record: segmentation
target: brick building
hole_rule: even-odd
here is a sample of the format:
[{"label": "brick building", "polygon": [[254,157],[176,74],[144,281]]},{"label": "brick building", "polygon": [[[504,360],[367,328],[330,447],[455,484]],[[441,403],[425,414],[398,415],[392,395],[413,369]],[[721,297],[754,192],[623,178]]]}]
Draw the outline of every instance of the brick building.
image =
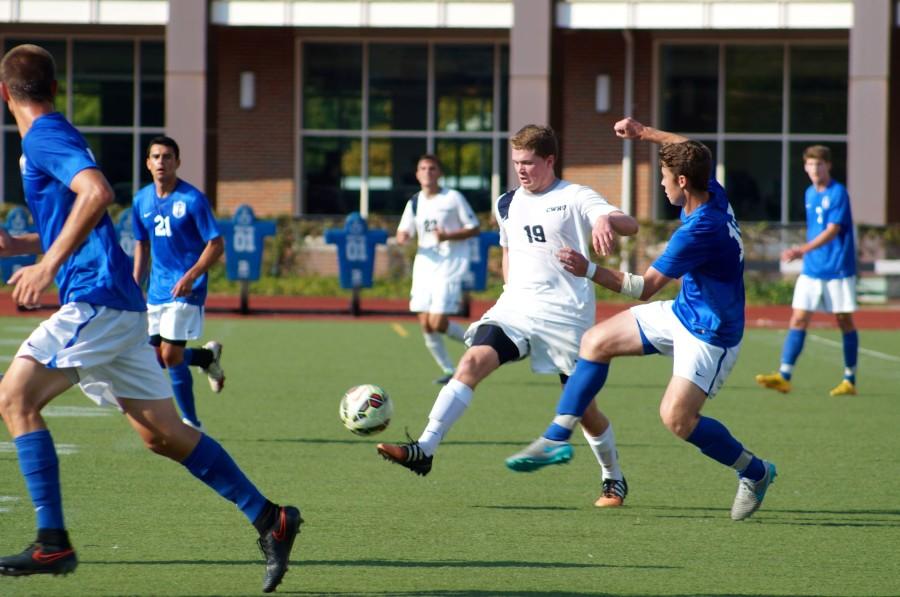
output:
[{"label": "brick building", "polygon": [[[624,209],[644,219],[673,217],[659,190],[654,154],[647,145],[622,142],[611,135],[612,124],[623,114],[704,140],[715,153],[718,177],[725,182],[740,220],[789,223],[803,219],[798,199],[807,182],[800,163],[802,146],[822,141],[834,148],[836,177],[848,181],[857,221],[877,224],[900,222],[900,186],[889,174],[900,154],[889,150],[900,120],[900,91],[890,74],[897,69],[897,3],[889,0],[619,0],[12,0],[0,3],[0,36],[5,47],[28,41],[45,45],[57,58],[61,83],[58,107],[83,130],[123,204],[149,177],[143,165],[144,144],[153,135],[166,132],[182,144],[182,177],[204,188],[223,215],[248,202],[260,216],[371,213],[397,215],[415,187],[414,158],[427,151],[437,153],[445,163],[448,185],[460,188],[480,211],[510,184],[507,137],[526,122],[548,122],[561,134],[561,175],[592,186]],[[18,135],[6,113],[0,147],[3,201],[21,202]]]}]

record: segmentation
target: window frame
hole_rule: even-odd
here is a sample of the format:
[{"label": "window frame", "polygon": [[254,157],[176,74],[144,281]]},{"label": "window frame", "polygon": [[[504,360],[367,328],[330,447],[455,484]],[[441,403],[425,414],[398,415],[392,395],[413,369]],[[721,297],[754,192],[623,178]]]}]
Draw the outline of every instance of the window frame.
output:
[{"label": "window frame", "polygon": [[[490,140],[492,148],[491,185],[490,193],[492,198],[500,195],[501,168],[505,163],[506,143],[509,135],[507,123],[500,123],[502,78],[501,69],[502,47],[510,45],[507,37],[424,37],[364,36],[360,37],[297,35],[294,44],[294,112],[295,122],[294,147],[294,188],[293,215],[297,218],[306,214],[307,197],[305,191],[303,166],[304,162],[303,145],[304,137],[324,137],[359,138],[362,144],[360,174],[359,212],[366,219],[369,215],[369,143],[370,139],[416,138],[425,139],[427,153],[433,153],[438,139],[446,138],[459,139]],[[493,49],[493,98],[492,117],[494,125],[492,131],[436,131],[435,82],[435,47],[442,45],[490,45]],[[362,47],[361,92],[361,123],[359,129],[306,129],[303,122],[304,64],[303,46],[307,43],[329,44],[359,43]],[[426,46],[427,52],[426,128],[422,130],[374,130],[369,128],[369,47],[374,44],[405,44]]]},{"label": "window frame", "polygon": [[[661,52],[663,46],[684,45],[709,45],[718,47],[716,133],[697,133],[690,131],[672,131],[702,142],[711,141],[716,142],[715,165],[715,176],[724,186],[727,170],[726,141],[775,141],[780,144],[781,188],[779,224],[790,224],[790,195],[791,177],[804,174],[790,171],[790,147],[793,142],[810,143],[848,143],[848,134],[790,133],[791,97],[791,48],[800,46],[843,47],[847,49],[849,63],[849,40],[832,37],[823,37],[798,39],[787,37],[732,39],[721,37],[676,37],[662,36],[654,39],[652,56],[651,109],[654,123],[660,121],[662,108],[661,93]],[[725,133],[726,89],[725,65],[726,61],[725,50],[728,46],[779,46],[783,49],[782,96],[782,114],[781,131],[774,133]],[[662,203],[665,199],[660,186],[660,175],[657,151],[654,147],[651,151],[651,164],[653,175],[653,191],[651,199],[651,218],[656,219],[662,217]]]},{"label": "window frame", "polygon": [[[71,121],[74,107],[74,56],[73,49],[75,42],[110,41],[127,41],[132,43],[134,77],[133,82],[133,121],[131,126],[76,126],[81,134],[130,134],[133,155],[132,164],[132,196],[141,188],[141,170],[144,166],[144,149],[141,145],[141,138],[145,135],[165,135],[165,123],[161,126],[141,126],[141,85],[142,79],[141,44],[145,42],[155,42],[162,43],[165,49],[165,35],[141,34],[130,35],[118,34],[65,34],[22,31],[0,34],[0,47],[5,47],[8,39],[32,39],[39,43],[44,40],[64,42],[66,47],[66,118]],[[6,156],[6,133],[18,131],[15,122],[7,122],[6,110],[2,110],[0,116],[0,156]],[[5,203],[5,168],[0,168],[0,203]]]}]

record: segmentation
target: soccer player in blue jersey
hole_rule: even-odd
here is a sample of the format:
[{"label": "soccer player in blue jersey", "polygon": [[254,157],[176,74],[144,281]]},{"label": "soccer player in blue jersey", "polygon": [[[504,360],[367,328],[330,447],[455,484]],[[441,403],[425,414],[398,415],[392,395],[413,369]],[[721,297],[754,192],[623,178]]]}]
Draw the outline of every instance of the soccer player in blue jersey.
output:
[{"label": "soccer player in blue jersey", "polygon": [[22,553],[0,558],[0,575],[64,574],[74,571],[78,562],[64,523],[58,460],[52,438],[40,410],[75,383],[93,401],[118,407],[151,451],[181,463],[187,470],[241,510],[257,530],[266,565],[263,592],[274,591],[287,569],[289,556],[302,519],[297,507],[276,505],[263,496],[220,445],[210,437],[182,423],[172,401],[168,383],[147,340],[147,314],[142,292],[133,279],[131,264],[119,246],[107,208],[114,198],[110,185],[101,173],[82,135],[54,108],[55,64],[45,49],[29,44],[13,47],[0,62],[0,96],[8,105],[22,138],[21,166],[25,197],[39,232],[15,238],[0,232],[0,256],[44,252],[38,264],[20,269],[10,279],[13,300],[26,307],[37,305],[43,292],[56,281],[61,308],[37,328],[21,346],[0,383],[0,414],[14,441],[22,474],[36,512],[37,538]]},{"label": "soccer player in blue jersey", "polygon": [[663,187],[670,203],[681,208],[682,226],[675,231],[664,252],[642,276],[598,267],[572,248],[560,252],[559,259],[564,269],[632,298],[646,301],[673,279],[682,278],[682,288],[674,301],[657,301],[638,305],[594,326],[583,335],[577,364],[558,402],[557,414],[543,436],[522,451],[507,459],[507,466],[514,471],[532,471],[547,465],[567,462],[573,454],[569,440],[573,429],[605,382],[612,358],[662,353],[674,357],[673,375],[659,405],[663,424],[677,436],[697,446],[703,454],[738,472],[738,490],[731,511],[732,520],[743,520],[756,512],[776,474],[776,468],[745,449],[719,421],[699,414],[704,404],[717,393],[734,365],[740,348],[744,324],[743,246],[740,231],[723,188],[711,176],[711,153],[703,144],[675,134],[647,127],[629,117],[616,123],[615,132],[620,137],[658,143]]},{"label": "soccer player in blue jersey", "polygon": [[853,317],[856,307],[856,250],[850,202],[846,187],[831,178],[832,159],[830,149],[821,145],[807,147],[803,154],[805,170],[811,182],[805,193],[805,201],[807,228],[807,243],[786,249],[782,254],[782,260],[787,261],[803,258],[803,270],[796,283],[792,304],[793,309],[782,353],[780,369],[776,373],[756,375],[756,380],[761,386],[785,393],[790,392],[793,368],[803,348],[807,329],[814,310],[833,313],[843,335],[844,373],[842,381],[829,392],[831,396],[856,395],[856,372],[859,340]]},{"label": "soccer player in blue jersey", "polygon": [[225,378],[220,362],[222,347],[217,341],[210,341],[201,348],[186,348],[187,341],[200,338],[203,328],[203,307],[207,293],[207,271],[224,252],[224,244],[207,198],[201,191],[176,176],[180,164],[180,151],[175,139],[159,135],[149,141],[147,152],[146,165],[154,180],[134,196],[132,224],[135,241],[133,276],[139,285],[145,278],[152,255],[152,264],[147,299],[150,338],[170,376],[175,400],[183,415],[183,422],[198,429],[204,430],[196,412],[192,377],[189,366],[199,366],[206,372],[212,389],[217,393],[223,389]]}]

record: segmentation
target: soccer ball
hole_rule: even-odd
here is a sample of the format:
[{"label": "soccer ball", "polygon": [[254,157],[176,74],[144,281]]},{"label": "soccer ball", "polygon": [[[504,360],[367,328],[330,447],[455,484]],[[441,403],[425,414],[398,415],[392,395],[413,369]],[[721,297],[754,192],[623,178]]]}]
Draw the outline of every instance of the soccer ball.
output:
[{"label": "soccer ball", "polygon": [[388,427],[393,411],[393,404],[388,395],[381,387],[371,384],[364,384],[351,388],[345,393],[340,402],[339,415],[345,427],[355,434],[360,435],[371,435],[379,432]]}]

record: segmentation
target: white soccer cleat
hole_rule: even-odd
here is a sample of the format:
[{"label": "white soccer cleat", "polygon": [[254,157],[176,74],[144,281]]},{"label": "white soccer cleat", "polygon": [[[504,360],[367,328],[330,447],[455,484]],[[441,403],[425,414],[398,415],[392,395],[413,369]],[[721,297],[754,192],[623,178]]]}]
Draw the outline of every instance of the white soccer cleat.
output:
[{"label": "white soccer cleat", "polygon": [[753,481],[745,477],[739,477],[738,489],[731,510],[731,520],[739,521],[748,518],[759,509],[769,487],[774,481],[777,474],[775,464],[763,461],[765,468],[765,476],[758,481]]},{"label": "white soccer cleat", "polygon": [[213,353],[213,359],[209,366],[205,369],[211,389],[215,393],[220,393],[224,387],[225,377],[224,371],[221,366],[221,357],[223,349],[222,344],[216,341],[210,341],[203,345],[203,348],[209,350]]}]

